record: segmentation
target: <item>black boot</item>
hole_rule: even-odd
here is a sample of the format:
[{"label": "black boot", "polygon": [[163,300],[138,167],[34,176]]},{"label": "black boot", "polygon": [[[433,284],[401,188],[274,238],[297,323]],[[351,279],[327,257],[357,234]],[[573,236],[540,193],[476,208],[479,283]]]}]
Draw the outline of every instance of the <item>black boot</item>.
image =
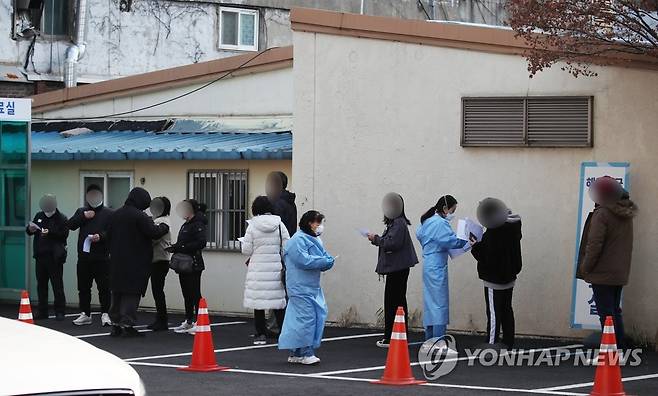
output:
[{"label": "black boot", "polygon": [[144,337],[144,334],[135,329],[134,327],[130,326],[131,327],[127,327],[123,328],[123,332],[122,336],[125,338]]},{"label": "black boot", "polygon": [[123,331],[123,330],[120,326],[116,325],[112,325],[112,329],[110,335],[112,337],[118,337],[122,335]]},{"label": "black boot", "polygon": [[165,331],[169,329],[168,323],[166,319],[156,319],[154,322],[147,326],[147,328],[153,331]]}]

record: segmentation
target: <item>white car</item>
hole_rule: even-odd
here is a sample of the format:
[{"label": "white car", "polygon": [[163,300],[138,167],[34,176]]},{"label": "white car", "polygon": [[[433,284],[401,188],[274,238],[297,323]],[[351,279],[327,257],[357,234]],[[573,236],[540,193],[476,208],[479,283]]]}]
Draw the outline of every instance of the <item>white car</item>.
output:
[{"label": "white car", "polygon": [[137,372],[129,365],[116,356],[69,335],[36,325],[23,323],[16,320],[0,317],[0,395],[47,395],[51,396],[74,395],[124,395],[145,396],[145,392],[143,384]]}]

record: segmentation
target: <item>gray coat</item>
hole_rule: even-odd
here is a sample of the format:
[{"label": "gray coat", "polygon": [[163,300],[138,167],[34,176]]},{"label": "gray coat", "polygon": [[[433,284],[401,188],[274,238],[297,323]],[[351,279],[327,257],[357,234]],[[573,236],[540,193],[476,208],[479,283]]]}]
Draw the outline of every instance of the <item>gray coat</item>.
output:
[{"label": "gray coat", "polygon": [[407,269],[414,266],[419,262],[417,256],[409,231],[407,222],[404,217],[398,217],[389,225],[381,236],[376,236],[371,244],[379,247],[378,263],[375,272],[381,275],[392,273]]}]

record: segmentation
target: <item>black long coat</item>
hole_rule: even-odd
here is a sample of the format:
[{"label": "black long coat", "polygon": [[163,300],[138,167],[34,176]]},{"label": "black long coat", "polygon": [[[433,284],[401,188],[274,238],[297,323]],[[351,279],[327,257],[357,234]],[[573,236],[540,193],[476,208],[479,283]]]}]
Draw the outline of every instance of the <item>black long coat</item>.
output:
[{"label": "black long coat", "polygon": [[149,207],[151,198],[148,192],[138,186],[131,191],[124,205],[113,213],[110,219],[105,237],[109,246],[111,267],[110,272],[110,287],[112,292],[121,293],[139,294],[144,295],[147,288],[153,254],[153,247],[152,240],[159,239],[170,230],[166,224],[155,225],[152,218],[142,211]]}]

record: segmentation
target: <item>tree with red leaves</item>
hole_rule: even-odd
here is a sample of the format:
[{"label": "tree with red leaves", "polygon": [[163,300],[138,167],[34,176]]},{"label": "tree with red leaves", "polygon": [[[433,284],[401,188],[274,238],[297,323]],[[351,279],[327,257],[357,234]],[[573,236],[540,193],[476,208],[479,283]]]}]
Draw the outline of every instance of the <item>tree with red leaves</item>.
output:
[{"label": "tree with red leaves", "polygon": [[658,62],[658,0],[508,0],[506,6],[509,24],[519,37],[523,38],[530,47],[526,54],[530,76],[559,62],[565,62],[561,68],[576,76],[596,76],[590,64],[609,65],[640,58],[653,58]]}]

